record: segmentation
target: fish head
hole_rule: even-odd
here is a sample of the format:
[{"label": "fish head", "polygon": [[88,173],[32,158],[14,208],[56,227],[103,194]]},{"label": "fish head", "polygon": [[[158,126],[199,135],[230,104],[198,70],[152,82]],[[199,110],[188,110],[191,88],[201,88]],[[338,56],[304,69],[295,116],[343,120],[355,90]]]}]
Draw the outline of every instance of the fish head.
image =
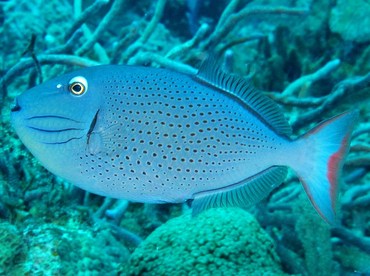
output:
[{"label": "fish head", "polygon": [[101,106],[102,81],[102,77],[99,71],[90,67],[52,79],[28,90],[16,98],[14,107],[11,110],[11,123],[20,139],[33,155],[48,169],[59,176],[66,177],[65,172],[76,167],[78,163],[75,156],[80,156],[85,151],[88,140],[96,121],[96,117]]}]

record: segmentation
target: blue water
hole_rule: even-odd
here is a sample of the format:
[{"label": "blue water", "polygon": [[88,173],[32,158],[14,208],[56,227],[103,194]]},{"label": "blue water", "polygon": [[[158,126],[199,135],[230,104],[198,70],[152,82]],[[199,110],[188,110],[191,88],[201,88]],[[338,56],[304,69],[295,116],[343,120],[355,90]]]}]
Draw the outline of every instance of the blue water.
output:
[{"label": "blue water", "polygon": [[[0,147],[0,275],[140,275],[365,275],[370,274],[370,125],[369,94],[370,74],[370,3],[366,1],[256,1],[126,1],[122,0],[108,1],[16,1],[0,1],[1,42],[0,47],[1,106]],[[339,179],[336,224],[328,224],[316,213],[295,174],[290,172],[285,182],[252,208],[217,208],[207,210],[195,217],[191,217],[191,201],[180,204],[144,204],[107,198],[85,192],[47,171],[22,144],[10,124],[10,114],[16,97],[26,90],[47,80],[82,67],[104,64],[125,64],[167,68],[192,75],[209,55],[216,57],[224,71],[251,80],[257,88],[277,102],[293,128],[294,137],[298,137],[318,123],[344,111],[358,109],[360,116],[354,130],[348,155],[343,162],[343,172]]]}]

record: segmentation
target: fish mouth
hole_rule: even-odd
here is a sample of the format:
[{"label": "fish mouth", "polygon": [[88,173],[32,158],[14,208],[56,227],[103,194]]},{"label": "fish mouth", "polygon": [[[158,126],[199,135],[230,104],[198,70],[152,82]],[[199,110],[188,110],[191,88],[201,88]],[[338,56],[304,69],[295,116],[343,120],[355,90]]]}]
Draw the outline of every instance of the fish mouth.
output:
[{"label": "fish mouth", "polygon": [[15,101],[14,105],[11,109],[11,112],[17,112],[21,110],[21,106],[19,104],[17,99],[15,99]]}]

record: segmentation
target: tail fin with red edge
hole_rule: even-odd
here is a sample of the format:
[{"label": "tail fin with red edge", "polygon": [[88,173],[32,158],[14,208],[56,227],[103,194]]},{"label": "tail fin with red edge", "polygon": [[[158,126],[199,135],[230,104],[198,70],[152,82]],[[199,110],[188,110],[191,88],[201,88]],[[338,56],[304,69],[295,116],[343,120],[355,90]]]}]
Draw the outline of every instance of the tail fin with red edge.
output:
[{"label": "tail fin with red edge", "polygon": [[303,184],[305,190],[315,208],[324,219],[331,224],[335,223],[336,202],[339,182],[341,181],[341,173],[343,162],[348,150],[352,130],[358,116],[358,111],[350,111],[334,117],[320,124],[296,141],[300,149],[299,151],[298,162],[293,162],[290,165],[297,174]]}]

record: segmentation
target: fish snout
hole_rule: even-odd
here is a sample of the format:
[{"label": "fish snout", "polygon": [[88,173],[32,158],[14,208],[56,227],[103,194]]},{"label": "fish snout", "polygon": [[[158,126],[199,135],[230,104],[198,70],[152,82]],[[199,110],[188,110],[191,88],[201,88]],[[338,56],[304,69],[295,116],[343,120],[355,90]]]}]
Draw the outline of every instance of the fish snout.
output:
[{"label": "fish snout", "polygon": [[20,106],[17,98],[16,97],[15,102],[12,108],[11,107],[11,112],[16,112],[21,110],[21,106]]}]

